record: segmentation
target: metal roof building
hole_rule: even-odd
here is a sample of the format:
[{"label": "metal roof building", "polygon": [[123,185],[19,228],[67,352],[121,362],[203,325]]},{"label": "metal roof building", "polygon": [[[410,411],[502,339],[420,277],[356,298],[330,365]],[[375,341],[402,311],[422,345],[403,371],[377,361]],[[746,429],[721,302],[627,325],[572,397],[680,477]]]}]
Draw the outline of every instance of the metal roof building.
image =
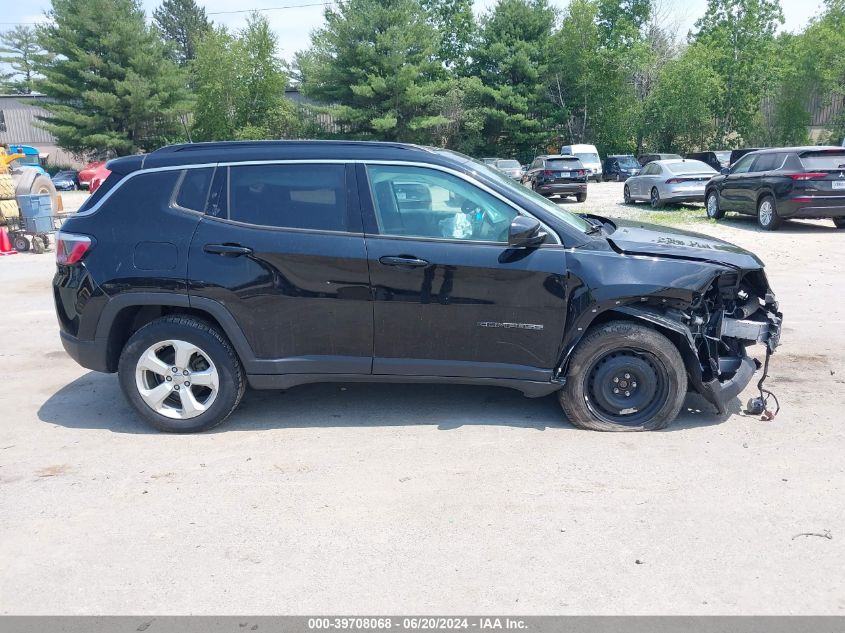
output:
[{"label": "metal roof building", "polygon": [[37,117],[48,114],[40,105],[47,97],[32,95],[0,95],[0,145],[20,144],[33,146],[38,149],[42,156],[46,155],[48,160],[51,164],[63,166],[80,167],[85,163],[66,151],[57,147],[55,138],[47,131],[37,125]]}]

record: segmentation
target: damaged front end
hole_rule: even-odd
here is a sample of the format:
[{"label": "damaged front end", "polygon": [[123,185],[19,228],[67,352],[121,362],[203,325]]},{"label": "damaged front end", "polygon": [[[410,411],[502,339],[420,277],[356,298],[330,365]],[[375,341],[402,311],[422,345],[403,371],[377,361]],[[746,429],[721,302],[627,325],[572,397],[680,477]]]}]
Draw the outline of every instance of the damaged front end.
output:
[{"label": "damaged front end", "polygon": [[766,348],[766,362],[779,343],[782,319],[775,296],[770,289],[763,270],[729,271],[718,275],[703,292],[695,293],[689,307],[681,312],[680,319],[689,330],[699,367],[687,367],[692,386],[717,408],[720,413],[725,413],[728,402],[734,398],[747,386],[756,370],[760,369],[761,363],[747,355],[747,347],[762,343]]}]

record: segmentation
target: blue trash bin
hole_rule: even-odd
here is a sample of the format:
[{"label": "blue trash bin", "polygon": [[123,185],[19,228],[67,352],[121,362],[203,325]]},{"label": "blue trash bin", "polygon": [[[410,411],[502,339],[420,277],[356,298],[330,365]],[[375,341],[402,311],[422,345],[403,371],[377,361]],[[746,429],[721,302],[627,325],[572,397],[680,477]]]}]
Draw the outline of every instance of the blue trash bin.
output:
[{"label": "blue trash bin", "polygon": [[47,194],[36,194],[34,195],[25,195],[17,197],[18,204],[21,212],[21,222],[23,230],[30,233],[47,233],[55,230],[54,225],[51,195]]}]

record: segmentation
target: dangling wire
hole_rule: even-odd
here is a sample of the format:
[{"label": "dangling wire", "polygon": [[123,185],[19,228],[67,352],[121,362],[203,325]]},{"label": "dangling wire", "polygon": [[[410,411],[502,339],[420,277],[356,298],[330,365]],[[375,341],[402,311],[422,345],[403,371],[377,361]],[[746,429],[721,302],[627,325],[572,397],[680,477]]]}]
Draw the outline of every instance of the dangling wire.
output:
[{"label": "dangling wire", "polygon": [[[762,418],[766,420],[772,420],[778,413],[780,408],[778,400],[774,393],[763,388],[764,382],[768,376],[768,371],[769,363],[772,352],[771,348],[767,345],[765,358],[762,375],[756,386],[760,394],[760,399],[762,400],[764,407]],[[768,405],[768,399],[773,398],[775,405],[775,412],[770,412]]]}]

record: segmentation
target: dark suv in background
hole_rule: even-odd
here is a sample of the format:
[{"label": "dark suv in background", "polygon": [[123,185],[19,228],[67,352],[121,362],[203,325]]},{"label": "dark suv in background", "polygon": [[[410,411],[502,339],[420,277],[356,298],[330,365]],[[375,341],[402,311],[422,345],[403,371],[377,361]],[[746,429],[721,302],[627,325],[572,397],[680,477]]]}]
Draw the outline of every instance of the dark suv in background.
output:
[{"label": "dark suv in background", "polygon": [[578,427],[602,430],[650,430],[665,427],[679,414],[688,387],[699,392],[720,411],[748,384],[759,365],[747,353],[755,343],[765,343],[767,356],[777,346],[781,316],[759,259],[747,251],[716,239],[665,228],[570,213],[482,163],[446,150],[391,143],[279,141],[180,145],[110,161],[108,179],[64,225],[58,237],[54,296],[63,347],[85,368],[118,374],[123,393],[139,415],[158,429],[179,432],[202,431],[218,424],[235,409],[247,385],[260,389],[284,389],[311,382],[439,382],[511,387],[533,397],[556,393],[569,420]]},{"label": "dark suv in background", "polygon": [[572,155],[543,155],[535,158],[523,176],[523,183],[536,192],[544,196],[574,196],[578,202],[584,202],[587,198],[587,185],[589,173],[579,159]]},{"label": "dark suv in background", "polygon": [[603,169],[604,180],[614,180],[618,182],[624,181],[633,176],[639,175],[642,168],[640,164],[633,155],[610,155],[605,158]]},{"label": "dark suv in background", "polygon": [[746,154],[728,169],[723,169],[721,175],[712,178],[706,188],[705,198],[708,217],[716,219],[722,218],[727,210],[757,216],[759,226],[766,230],[776,230],[785,219],[832,219],[837,228],[845,228],[845,148],[813,146],[809,147],[765,149]]},{"label": "dark suv in background", "polygon": [[706,151],[689,153],[685,155],[685,158],[700,161],[708,165],[718,172],[731,165],[731,150],[724,150],[722,151]]}]

